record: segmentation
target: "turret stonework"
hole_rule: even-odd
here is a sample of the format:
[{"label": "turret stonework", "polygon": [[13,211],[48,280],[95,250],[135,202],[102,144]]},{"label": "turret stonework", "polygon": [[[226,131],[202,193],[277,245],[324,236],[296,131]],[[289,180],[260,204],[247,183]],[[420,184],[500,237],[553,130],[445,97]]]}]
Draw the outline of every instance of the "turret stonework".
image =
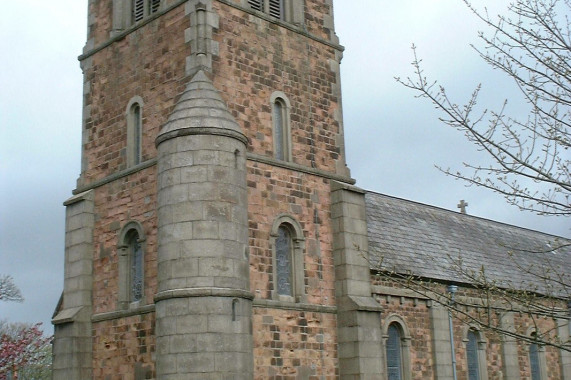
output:
[{"label": "turret stonework", "polygon": [[155,297],[157,354],[156,359],[157,377],[163,379],[186,379],[193,376],[206,379],[253,378],[252,325],[252,296],[249,285],[249,268],[247,248],[248,235],[246,172],[246,139],[228,111],[222,99],[204,72],[200,70],[191,80],[157,138],[158,158],[158,291]]}]

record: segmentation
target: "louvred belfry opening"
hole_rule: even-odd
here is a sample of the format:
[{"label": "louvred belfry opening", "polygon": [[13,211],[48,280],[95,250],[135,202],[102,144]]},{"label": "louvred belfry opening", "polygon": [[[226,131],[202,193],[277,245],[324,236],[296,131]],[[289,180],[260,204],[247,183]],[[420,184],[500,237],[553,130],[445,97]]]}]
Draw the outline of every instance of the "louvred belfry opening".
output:
[{"label": "louvred belfry opening", "polygon": [[161,0],[149,0],[149,6],[150,14],[156,13],[159,9]]},{"label": "louvred belfry opening", "polygon": [[142,20],[146,17],[159,11],[161,3],[161,0],[133,0],[132,7],[133,22],[138,22]]},{"label": "louvred belfry opening", "polygon": [[133,18],[134,22],[138,22],[144,18],[144,0],[134,0],[133,5]]},{"label": "louvred belfry opening", "polygon": [[285,19],[284,4],[284,0],[248,0],[248,4],[250,8],[259,11],[264,12],[273,17],[283,20]]},{"label": "louvred belfry opening", "polygon": [[269,8],[268,12],[270,16],[281,19],[283,19],[283,0],[269,0]]},{"label": "louvred belfry opening", "polygon": [[263,11],[263,0],[248,0],[248,3],[252,9],[260,11]]}]

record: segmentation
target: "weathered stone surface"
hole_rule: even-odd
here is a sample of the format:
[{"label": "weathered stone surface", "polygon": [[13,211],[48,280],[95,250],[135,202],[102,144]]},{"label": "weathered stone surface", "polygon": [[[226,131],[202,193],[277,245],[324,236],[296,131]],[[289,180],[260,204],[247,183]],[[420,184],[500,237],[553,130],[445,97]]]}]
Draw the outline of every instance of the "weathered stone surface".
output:
[{"label": "weathered stone surface", "polygon": [[91,339],[92,290],[93,286],[93,230],[95,221],[94,208],[94,197],[93,190],[72,198],[66,202],[66,216],[68,220],[66,224],[66,255],[63,300],[53,319],[55,326],[55,334],[60,339],[54,340],[53,351],[53,378],[92,378],[92,368],[93,350]]}]

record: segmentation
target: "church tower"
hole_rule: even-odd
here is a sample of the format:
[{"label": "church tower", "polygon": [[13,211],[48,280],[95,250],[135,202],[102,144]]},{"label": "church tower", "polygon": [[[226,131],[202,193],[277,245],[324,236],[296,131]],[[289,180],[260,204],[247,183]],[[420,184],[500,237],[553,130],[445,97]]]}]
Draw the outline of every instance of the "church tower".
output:
[{"label": "church tower", "polygon": [[363,195],[354,187],[345,160],[339,67],[343,51],[333,29],[333,0],[88,0],[88,38],[80,61],[84,76],[83,140],[81,173],[72,197],[66,201],[65,289],[55,314],[54,379],[306,379],[315,378],[372,379],[378,364],[365,364],[363,357],[379,357],[376,346],[366,344],[371,338],[378,339],[378,310],[370,296],[367,263],[347,254],[359,240],[361,249],[366,250]]}]

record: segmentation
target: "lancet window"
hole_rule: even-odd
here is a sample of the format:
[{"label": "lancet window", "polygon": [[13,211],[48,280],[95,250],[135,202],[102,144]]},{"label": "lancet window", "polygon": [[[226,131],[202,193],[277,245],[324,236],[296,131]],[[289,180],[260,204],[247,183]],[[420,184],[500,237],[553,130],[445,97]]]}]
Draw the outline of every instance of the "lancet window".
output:
[{"label": "lancet window", "polygon": [[[543,380],[541,368],[541,362],[539,345],[533,341],[529,346],[529,356],[530,364],[531,380]],[[535,332],[531,334],[532,338],[535,338],[536,334]]]},{"label": "lancet window", "polygon": [[388,328],[388,337],[386,345],[387,371],[388,380],[402,380],[402,345],[401,343],[402,339],[401,332],[399,326],[395,323],[391,323]]},{"label": "lancet window", "polygon": [[274,143],[274,157],[279,160],[287,161],[291,161],[291,132],[289,116],[290,104],[286,96],[281,92],[274,92],[271,97],[272,116]]},{"label": "lancet window", "polygon": [[122,228],[119,237],[118,251],[119,255],[119,286],[118,303],[119,309],[127,309],[136,308],[145,304],[144,278],[145,244],[145,235],[141,224],[135,221],[131,221]]},{"label": "lancet window", "polygon": [[479,369],[478,346],[478,340],[476,334],[473,330],[469,330],[467,336],[468,340],[466,345],[466,349],[468,369],[468,380],[480,380]]},{"label": "lancet window", "polygon": [[143,297],[143,256],[142,245],[139,239],[139,235],[134,229],[129,235],[128,239],[130,264],[130,275],[129,279],[130,291],[130,302],[139,302]]},{"label": "lancet window", "polygon": [[304,243],[303,232],[298,222],[293,218],[287,215],[280,215],[274,222],[271,233],[272,240],[273,262],[273,298],[289,302],[305,302],[304,270],[304,256],[303,258]]},{"label": "lancet window", "polygon": [[293,296],[293,289],[292,284],[293,280],[292,255],[293,242],[292,241],[291,234],[286,226],[283,225],[278,228],[278,235],[276,239],[276,253],[277,291],[279,295]]},{"label": "lancet window", "polygon": [[127,109],[127,139],[126,156],[127,166],[129,167],[137,165],[142,162],[142,140],[143,118],[143,101],[139,96],[135,96],[128,104]]},{"label": "lancet window", "polygon": [[412,376],[411,371],[410,344],[411,338],[410,333],[404,321],[400,316],[394,314],[387,317],[383,324],[383,337],[385,360],[385,364],[387,380],[411,380]]}]

